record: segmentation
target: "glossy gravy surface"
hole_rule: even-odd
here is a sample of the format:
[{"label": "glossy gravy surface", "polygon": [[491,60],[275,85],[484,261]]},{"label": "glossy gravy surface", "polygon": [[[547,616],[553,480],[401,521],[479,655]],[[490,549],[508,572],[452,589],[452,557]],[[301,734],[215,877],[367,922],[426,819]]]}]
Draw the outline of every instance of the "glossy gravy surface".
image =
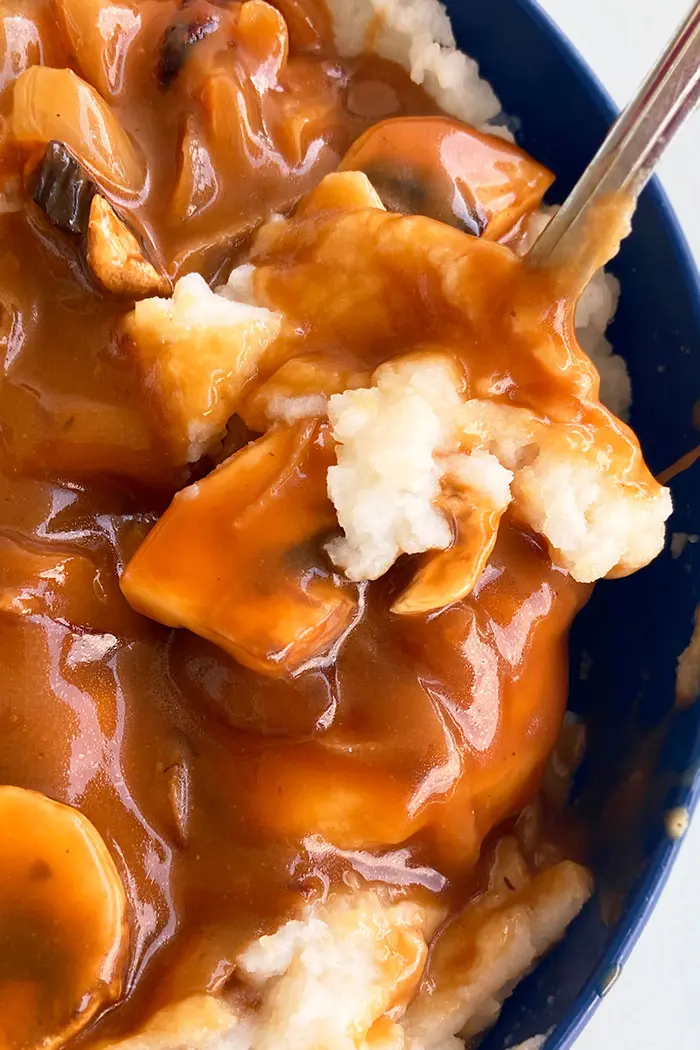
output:
[{"label": "glossy gravy surface", "polygon": [[[353,873],[442,895],[456,907],[479,885],[478,855],[484,834],[531,799],[560,727],[566,699],[566,638],[569,622],[588,592],[554,567],[542,544],[510,522],[503,526],[491,562],[468,600],[430,618],[401,618],[387,613],[409,570],[403,565],[365,591],[361,620],[331,663],[291,679],[270,679],[243,668],[212,645],[186,632],[171,632],[131,611],[117,585],[122,568],[187,475],[172,469],[150,406],[119,338],[119,322],[132,304],[99,293],[85,268],[81,242],[54,229],[22,188],[18,210],[1,215],[0,294],[4,307],[0,505],[0,780],[78,807],[96,826],[113,854],[128,896],[131,936],[125,1002],[98,1020],[89,1037],[128,1031],[152,1008],[197,990],[219,988],[231,975],[236,954],[251,936],[276,928],[301,894],[315,894]],[[342,61],[332,52],[321,3],[281,0],[278,6],[291,25],[291,57],[285,65],[275,18],[246,37],[235,20],[238,5],[146,1],[130,8],[135,16],[107,66],[97,63],[95,40],[57,35],[50,6],[36,1],[21,16],[33,21],[45,60],[58,67],[69,61],[89,81],[106,75],[113,111],[140,148],[148,182],[132,196],[103,189],[147,236],[171,277],[195,267],[210,277],[233,255],[249,230],[272,211],[284,210],[332,168],[367,125],[382,117],[433,112],[431,101],[398,68],[374,59]],[[22,923],[0,913],[0,960],[28,958],[41,927],[29,909]],[[182,21],[207,27],[183,58],[163,56],[162,40]],[[222,114],[247,108],[266,128],[234,142],[223,139]],[[3,152],[5,176],[27,179],[43,150],[32,144]],[[479,334],[483,355],[497,355],[500,371],[509,374],[509,350],[500,325]],[[353,367],[366,338],[362,328],[346,349]],[[181,160],[183,149],[197,155],[189,183]],[[426,324],[425,315],[402,316],[404,329]],[[18,977],[0,961],[0,987]],[[2,104],[9,113],[12,85],[6,85]]]}]

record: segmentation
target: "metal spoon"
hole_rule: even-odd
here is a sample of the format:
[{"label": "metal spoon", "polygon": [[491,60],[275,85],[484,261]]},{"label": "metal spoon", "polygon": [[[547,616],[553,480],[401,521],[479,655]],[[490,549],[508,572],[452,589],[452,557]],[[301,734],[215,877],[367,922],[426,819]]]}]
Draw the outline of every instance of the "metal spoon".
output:
[{"label": "metal spoon", "polygon": [[[629,231],[626,225],[638,196],[653,172],[667,145],[700,102],[700,1],[693,8],[649,74],[635,97],[617,119],[596,155],[560,209],[533,245],[527,255],[528,263],[538,267],[555,267],[574,262],[585,278],[607,259],[601,259],[591,227],[597,213],[606,219],[605,210],[614,201],[620,220],[620,237]],[[608,253],[608,258],[617,250],[614,246]]]}]

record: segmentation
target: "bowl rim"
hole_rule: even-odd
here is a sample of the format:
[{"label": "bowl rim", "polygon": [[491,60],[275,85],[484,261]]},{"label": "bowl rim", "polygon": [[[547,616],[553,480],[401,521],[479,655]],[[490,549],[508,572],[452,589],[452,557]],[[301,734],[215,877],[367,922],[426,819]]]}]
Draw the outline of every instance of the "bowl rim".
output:
[{"label": "bowl rim", "polygon": [[[546,1037],[545,1050],[569,1050],[619,976],[662,893],[685,837],[685,833],[679,838],[665,836],[652,855],[644,874],[631,893],[615,932],[607,945],[602,958],[574,1001],[567,1018],[559,1023]],[[580,78],[585,80],[593,103],[611,123],[620,112],[608,92],[576,46],[537,0],[515,0]],[[700,271],[678,219],[658,178],[654,175],[644,192],[648,202],[657,213],[666,229],[688,288],[691,308],[700,336]],[[700,770],[698,768],[682,802],[691,819],[700,801]]]}]

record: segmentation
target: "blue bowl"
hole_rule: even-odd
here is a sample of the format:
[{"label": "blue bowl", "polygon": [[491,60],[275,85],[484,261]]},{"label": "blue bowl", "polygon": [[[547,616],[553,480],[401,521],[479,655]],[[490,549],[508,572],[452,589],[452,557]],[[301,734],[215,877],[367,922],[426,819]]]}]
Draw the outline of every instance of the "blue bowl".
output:
[{"label": "blue bowl", "polygon": [[[602,829],[594,860],[598,889],[594,899],[571,928],[567,938],[507,1001],[500,1019],[483,1044],[481,1050],[504,1050],[534,1035],[551,1031],[546,1050],[568,1048],[617,975],[658,897],[679,847],[665,832],[664,815],[678,805],[692,809],[700,789],[700,702],[684,710],[673,710],[677,655],[689,644],[694,608],[700,601],[700,544],[689,547],[674,561],[668,548],[650,567],[629,579],[601,584],[572,631],[570,707],[587,718],[590,729],[588,756],[580,773],[576,806]],[[623,285],[620,307],[610,335],[616,351],[627,359],[633,386],[632,421],[652,470],[658,472],[700,443],[691,421],[693,405],[700,397],[700,286],[694,263],[663,192],[653,182],[641,197],[632,232],[611,267]],[[616,111],[588,67],[545,14],[531,0],[489,0],[488,5],[446,0],[459,46],[479,61],[483,75],[493,83],[507,113],[517,115],[519,144],[558,174],[551,200],[561,201],[598,148]],[[675,507],[668,532],[697,532],[700,519],[700,462],[671,482]]]}]

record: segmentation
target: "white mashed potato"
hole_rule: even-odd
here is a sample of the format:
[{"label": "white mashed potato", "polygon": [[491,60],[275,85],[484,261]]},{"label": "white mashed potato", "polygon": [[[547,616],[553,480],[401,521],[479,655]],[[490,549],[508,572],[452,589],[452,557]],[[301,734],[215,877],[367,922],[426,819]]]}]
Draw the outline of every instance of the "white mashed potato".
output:
[{"label": "white mashed potato", "polygon": [[444,463],[443,477],[460,489],[479,494],[483,503],[491,510],[504,511],[512,499],[511,486],[514,474],[502,465],[495,456],[484,450],[477,449],[467,454],[458,454],[447,458]]},{"label": "white mashed potato", "polygon": [[345,537],[331,542],[327,548],[334,563],[344,569],[350,580],[375,579],[384,574],[400,554],[447,548],[453,538],[449,522],[436,505],[440,490],[441,469],[435,458],[437,452],[446,451],[454,440],[451,412],[458,408],[460,401],[455,378],[448,364],[442,359],[415,365],[409,360],[404,368],[382,367],[375,374],[374,387],[349,391],[332,397],[327,408],[337,446],[337,464],[328,470],[328,490]]},{"label": "white mashed potato", "polygon": [[309,906],[273,934],[259,938],[238,958],[237,973],[243,995],[234,991],[219,997],[201,994],[160,1010],[133,1036],[119,1043],[100,1044],[97,1050],[192,1050],[315,1050],[456,1050],[463,1046],[456,1034],[474,1031],[497,1016],[502,1002],[514,984],[560,937],[590,895],[592,881],[586,870],[566,861],[533,877],[519,872],[524,863],[513,849],[511,889],[504,889],[503,879],[450,925],[440,939],[448,956],[460,956],[459,973],[441,973],[442,956],[428,964],[428,945],[445,914],[440,909],[406,899],[393,901],[373,890],[346,892]]},{"label": "white mashed potato", "polygon": [[593,582],[609,574],[624,575],[646,565],[663,547],[666,521],[673,509],[669,489],[659,488],[651,497],[618,476],[613,464],[594,447],[574,450],[567,440],[566,424],[545,425],[527,410],[483,401],[470,400],[465,403],[459,425],[464,435],[480,441],[514,472],[513,495],[517,516],[548,541],[554,562],[567,570],[580,582]]},{"label": "white mashed potato", "polygon": [[445,112],[476,126],[484,126],[501,112],[501,105],[489,83],[480,77],[476,62],[457,49],[449,18],[444,7],[435,0],[329,0],[329,7],[333,16],[336,44],[341,55],[353,56],[364,51],[371,51],[404,67],[417,84],[423,85]]},{"label": "white mashed potato", "polygon": [[555,563],[568,570],[579,582],[592,583],[614,571],[627,574],[648,564],[664,547],[665,523],[672,510],[670,492],[663,488],[653,501],[639,496],[633,486],[624,487],[613,472],[604,470],[590,458],[583,456],[573,457],[564,449],[542,445],[534,464],[520,469],[514,488],[521,515],[533,530],[547,538]]},{"label": "white mashed potato", "polygon": [[[273,935],[262,938],[240,957],[240,967],[252,985],[265,993],[254,1050],[275,1050],[282,1045],[289,1050],[353,1050],[376,1043],[368,1037],[377,1022],[393,1011],[402,1012],[425,964],[430,923],[428,910],[414,903],[385,904],[376,893],[366,892],[336,899],[327,908],[309,909],[303,919],[289,922]],[[379,1045],[387,1049],[404,1045],[399,1025],[387,1018]]]},{"label": "white mashed potato", "polygon": [[579,300],[575,316],[576,336],[582,348],[589,356],[600,375],[600,401],[620,418],[626,419],[632,400],[631,385],[626,365],[622,357],[613,353],[612,345],[604,334],[616,311],[620,292],[619,280],[601,269],[591,280]]},{"label": "white mashed potato", "polygon": [[[652,500],[639,492],[637,485],[623,483],[596,448],[573,451],[566,439],[566,424],[544,424],[531,411],[475,399],[461,401],[455,368],[440,354],[416,355],[377,369],[370,389],[350,391],[330,399],[329,414],[338,448],[338,463],[328,471],[328,490],[345,537],[328,545],[331,557],[352,580],[377,579],[400,555],[448,547],[451,537],[448,513],[440,509],[442,479],[469,471],[472,491],[503,509],[510,499],[510,481],[517,517],[548,541],[554,561],[581,582],[592,582],[614,571],[625,574],[648,563],[663,546],[666,520],[672,510],[669,491],[662,488]],[[468,453],[489,456],[475,462]],[[453,454],[461,444],[464,450],[460,457]]]}]

